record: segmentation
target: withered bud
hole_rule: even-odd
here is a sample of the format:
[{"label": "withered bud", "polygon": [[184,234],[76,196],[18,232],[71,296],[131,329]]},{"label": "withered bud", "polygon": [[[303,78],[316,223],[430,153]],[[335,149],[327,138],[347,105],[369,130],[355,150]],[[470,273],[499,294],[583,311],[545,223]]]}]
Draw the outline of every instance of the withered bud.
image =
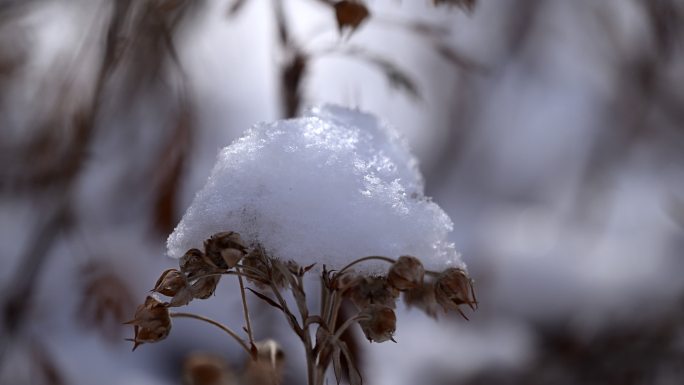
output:
[{"label": "withered bud", "polygon": [[360,309],[362,309],[373,304],[386,306],[392,308],[396,308],[396,302],[399,292],[388,283],[386,277],[375,276],[373,277],[361,277],[353,287],[347,292],[352,302]]},{"label": "withered bud", "polygon": [[212,265],[202,252],[197,249],[189,249],[179,261],[180,270],[191,280],[199,276],[209,274],[216,271],[216,267]]},{"label": "withered bud", "polygon": [[227,269],[235,267],[246,253],[247,248],[238,233],[232,232],[220,232],[212,236],[204,242],[205,251],[206,255],[213,264],[220,268]]},{"label": "withered bud", "polygon": [[295,262],[291,261],[286,262],[279,259],[271,257],[267,257],[270,265],[270,280],[275,286],[279,288],[283,288],[287,286],[289,282],[289,278],[298,273],[299,267]]},{"label": "withered bud", "polygon": [[154,288],[152,291],[159,293],[163,295],[172,297],[176,295],[180,290],[187,286],[187,283],[184,275],[179,271],[175,269],[168,269],[162,273],[160,277],[156,283]]},{"label": "withered bud", "polygon": [[435,296],[438,303],[443,307],[445,311],[451,309],[456,310],[467,319],[460,309],[459,305],[467,305],[473,309],[477,303],[474,292],[472,281],[464,270],[457,268],[448,268],[439,275],[435,282]]},{"label": "withered bud", "polygon": [[359,284],[364,278],[360,277],[354,272],[350,270],[348,270],[340,274],[335,275],[331,282],[331,288],[338,291],[343,292]]},{"label": "withered bud", "polygon": [[246,268],[241,270],[250,282],[261,288],[270,285],[271,282],[277,287],[281,288],[287,285],[288,282],[285,274],[290,274],[287,265],[278,260],[267,255],[265,251],[260,247],[256,247],[242,259],[242,266]]},{"label": "withered bud", "polygon": [[380,343],[390,340],[394,341],[392,337],[396,329],[396,316],[392,308],[381,305],[368,305],[360,314],[363,319],[359,320],[359,323],[366,338],[371,342],[376,342]]},{"label": "withered bud", "polygon": [[152,291],[168,296],[173,297],[167,306],[174,307],[183,306],[189,303],[194,297],[192,288],[188,284],[185,274],[175,269],[169,269],[163,272]]},{"label": "withered bud", "polygon": [[220,276],[209,276],[196,280],[191,286],[191,292],[193,297],[199,299],[206,299],[213,295],[220,280]]},{"label": "withered bud", "polygon": [[186,275],[187,280],[190,284],[188,291],[183,291],[179,292],[176,301],[172,301],[172,306],[180,306],[186,299],[189,303],[188,297],[192,298],[203,299],[209,298],[214,292],[220,280],[220,275],[206,276],[209,274],[215,274],[220,271],[208,259],[202,252],[197,249],[189,249],[186,253],[180,260],[179,264],[182,273]]},{"label": "withered bud", "polygon": [[126,324],[134,325],[135,337],[129,340],[134,342],[134,350],[142,343],[156,342],[162,340],[167,337],[171,329],[171,319],[169,314],[167,305],[156,298],[152,296],[148,296],[143,304],[138,307],[133,320],[126,322]]},{"label": "withered bud", "polygon": [[387,280],[390,285],[400,291],[416,288],[422,285],[425,272],[423,265],[418,259],[412,256],[401,256],[392,266],[389,270]]},{"label": "withered bud", "polygon": [[433,318],[437,319],[438,309],[438,305],[436,300],[434,284],[426,282],[420,286],[403,292],[403,297],[404,301],[408,307],[417,307]]}]

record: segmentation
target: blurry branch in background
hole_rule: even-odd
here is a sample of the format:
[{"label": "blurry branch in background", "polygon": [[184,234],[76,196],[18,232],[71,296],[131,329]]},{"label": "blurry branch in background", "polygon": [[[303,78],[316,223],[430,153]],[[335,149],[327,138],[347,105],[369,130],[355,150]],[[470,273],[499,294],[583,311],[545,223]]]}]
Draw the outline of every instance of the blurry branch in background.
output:
[{"label": "blurry branch in background", "polygon": [[[294,39],[290,30],[290,24],[297,21],[295,17],[286,16],[285,1],[279,0],[272,0],[278,42],[282,57],[279,67],[281,113],[283,117],[295,117],[300,110],[303,96],[303,83],[310,71],[312,60],[331,55],[344,56],[370,64],[386,77],[391,87],[405,93],[416,101],[421,99],[418,85],[409,73],[391,59],[363,48],[351,46],[345,44],[363,24],[377,20],[377,25],[399,28],[426,40],[440,57],[460,69],[468,71],[484,71],[483,67],[448,45],[446,41],[450,33],[448,28],[417,21],[399,21],[373,14],[363,1],[311,0],[330,9],[333,14],[341,40],[329,48],[316,50],[309,50],[301,43]],[[435,5],[451,5],[456,6],[471,12],[475,5],[475,0],[469,1],[434,1]],[[229,7],[228,16],[236,16],[249,0],[235,0]]]},{"label": "blurry branch in background", "polygon": [[[105,99],[135,104],[134,95],[147,92],[162,80],[161,75],[165,63],[171,61],[178,72],[182,71],[173,43],[172,35],[184,16],[196,1],[139,1],[124,0],[111,2],[110,18],[104,33],[104,46],[86,103],[72,107],[63,104],[66,97],[58,97],[53,107],[25,146],[7,149],[2,155],[21,160],[13,172],[2,176],[1,186],[4,192],[25,191],[38,197],[49,193],[48,207],[43,208],[43,217],[34,230],[14,275],[7,287],[7,294],[2,304],[2,349],[0,353],[0,366],[12,340],[19,335],[30,307],[34,291],[45,263],[59,237],[78,225],[78,219],[73,210],[73,198],[75,187],[87,162],[93,141],[97,134]],[[162,233],[166,233],[176,222],[175,200],[191,129],[191,109],[188,97],[185,74],[180,76],[182,82],[175,128],[164,131],[168,139],[159,156],[148,166],[158,187],[154,208],[154,222]],[[103,311],[108,312],[120,323],[124,312],[131,306],[123,282],[112,276],[104,281],[114,284],[122,298],[119,303],[104,310],[83,305],[82,310],[89,310],[94,314],[81,314],[85,319],[94,322],[105,322]],[[11,73],[15,66],[11,60],[2,60],[4,52],[0,52],[0,62],[3,70],[0,74]],[[66,94],[73,93],[70,75],[61,80]],[[84,285],[86,297],[92,294],[92,284],[101,284],[103,280],[97,279]],[[125,80],[119,89],[114,89],[112,79],[123,75]],[[91,255],[91,264],[96,265],[99,256]],[[90,280],[89,275],[79,275],[80,278]],[[68,71],[79,71],[78,65]],[[0,18],[6,20],[7,13],[3,13]]]},{"label": "blurry branch in background", "polygon": [[[464,385],[507,384],[527,384],[531,385],[554,384],[561,385],[584,384],[590,385],[673,384],[684,376],[684,352],[681,348],[681,336],[684,329],[684,295],[675,305],[659,315],[635,314],[635,318],[627,322],[610,323],[590,333],[578,331],[569,324],[537,325],[537,358],[521,368],[494,368],[469,376],[458,383]],[[444,373],[447,377],[439,379],[439,374],[433,379],[435,384],[454,384],[450,375]]]},{"label": "blurry branch in background", "polygon": [[[634,49],[624,52],[617,50],[614,66],[618,79],[607,118],[612,129],[596,137],[583,174],[583,180],[576,198],[576,204],[580,209],[576,213],[594,221],[603,221],[607,216],[595,210],[598,206],[610,209],[610,204],[595,204],[600,199],[605,200],[614,185],[616,172],[642,144],[653,141],[659,143],[662,162],[681,161],[681,149],[684,144],[684,133],[682,124],[684,120],[684,95],[678,95],[678,83],[672,83],[672,74],[681,64],[675,61],[676,55],[682,55],[684,8],[681,2],[668,0],[641,0],[636,4],[641,7],[650,34],[645,41]],[[597,15],[605,27],[608,36],[616,36],[619,22],[616,16],[607,11]]]},{"label": "blurry branch in background", "polygon": [[85,327],[97,330],[109,341],[116,342],[121,339],[121,322],[128,317],[128,312],[134,307],[133,296],[130,290],[118,276],[112,272],[112,268],[96,261],[92,261],[81,268],[80,276],[83,281],[82,297],[78,306],[76,317],[82,322]]},{"label": "blurry branch in background", "polygon": [[67,230],[71,217],[71,197],[73,185],[77,179],[79,171],[84,162],[88,147],[93,136],[97,113],[99,109],[105,83],[113,70],[117,49],[116,45],[128,6],[127,2],[117,2],[117,7],[111,16],[103,58],[96,76],[92,100],[90,104],[75,112],[71,119],[73,138],[70,150],[65,156],[60,166],[66,165],[64,172],[60,178],[53,183],[53,193],[58,199],[54,200],[43,222],[38,224],[30,241],[29,246],[21,258],[16,272],[7,289],[7,295],[2,306],[3,323],[2,330],[3,349],[0,353],[0,367],[2,364],[4,356],[12,341],[20,331],[25,317],[30,305],[37,280],[59,232]]}]

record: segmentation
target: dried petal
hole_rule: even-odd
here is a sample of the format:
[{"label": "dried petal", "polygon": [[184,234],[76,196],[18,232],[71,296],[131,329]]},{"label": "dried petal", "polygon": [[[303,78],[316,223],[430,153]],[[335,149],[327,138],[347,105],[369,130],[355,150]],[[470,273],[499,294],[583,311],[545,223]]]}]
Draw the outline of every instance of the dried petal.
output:
[{"label": "dried petal", "polygon": [[199,299],[206,299],[213,295],[220,280],[220,276],[210,276],[204,278],[198,279],[191,287],[192,297]]},{"label": "dried petal", "polygon": [[359,321],[360,325],[364,334],[369,341],[381,343],[389,340],[393,340],[393,335],[396,329],[396,316],[392,308],[386,306],[374,304],[367,307],[361,312],[360,316],[365,317]]},{"label": "dried petal", "polygon": [[353,303],[360,309],[362,309],[370,305],[375,304],[386,306],[392,308],[396,308],[396,300],[399,294],[397,290],[390,286],[385,277],[362,277],[357,283],[348,293]]},{"label": "dried petal", "polygon": [[417,258],[410,256],[401,256],[392,266],[389,270],[387,280],[390,285],[398,290],[402,291],[419,287],[423,284],[425,270],[421,262]]},{"label": "dried petal", "polygon": [[205,252],[209,260],[216,266],[223,269],[233,268],[246,253],[247,248],[238,233],[232,232],[222,232],[213,235],[204,242]]},{"label": "dried petal", "polygon": [[195,298],[199,298],[194,292],[192,286],[186,286],[177,293],[171,300],[168,305],[170,307],[178,307],[186,305],[191,302]]},{"label": "dried petal", "polygon": [[466,318],[459,308],[460,305],[467,305],[474,309],[474,305],[478,305],[474,295],[474,291],[472,281],[464,270],[457,268],[449,268],[441,273],[435,282],[435,294],[437,302],[446,310],[452,309],[457,311]]},{"label": "dried petal", "polygon": [[134,326],[135,335],[132,340],[134,343],[134,350],[138,346],[143,343],[160,341],[167,337],[171,329],[171,318],[170,318],[167,305],[156,298],[152,296],[148,296],[143,304],[138,307],[133,320],[126,322],[126,324],[130,324]]}]

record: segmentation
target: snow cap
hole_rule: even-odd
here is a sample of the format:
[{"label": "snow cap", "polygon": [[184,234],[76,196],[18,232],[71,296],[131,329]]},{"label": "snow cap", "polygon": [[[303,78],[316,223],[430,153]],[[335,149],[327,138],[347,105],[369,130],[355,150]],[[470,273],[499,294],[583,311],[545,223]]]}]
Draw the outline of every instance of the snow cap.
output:
[{"label": "snow cap", "polygon": [[[240,233],[247,244],[258,242],[273,256],[305,265],[315,263],[337,269],[358,258],[371,255],[380,255],[396,258],[402,255],[415,255],[430,269],[442,269],[446,267],[465,267],[454,247],[446,238],[453,228],[451,220],[439,206],[423,195],[423,181],[417,165],[404,140],[393,128],[379,121],[372,115],[348,108],[327,105],[310,109],[300,118],[257,124],[229,146],[222,149],[206,185],[200,190],[167,242],[169,256],[179,259],[189,248],[201,248],[205,239],[218,232],[233,231]],[[389,266],[377,261],[370,261],[359,269],[369,272],[385,271]]]}]

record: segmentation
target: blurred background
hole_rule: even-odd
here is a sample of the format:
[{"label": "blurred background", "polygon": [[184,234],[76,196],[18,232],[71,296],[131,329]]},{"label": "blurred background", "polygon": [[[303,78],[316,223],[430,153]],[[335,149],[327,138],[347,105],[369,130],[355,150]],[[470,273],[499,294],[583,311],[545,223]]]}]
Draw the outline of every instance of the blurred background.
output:
[{"label": "blurred background", "polygon": [[[210,328],[179,319],[169,339],[131,351],[132,328],[124,326],[161,271],[175,264],[165,255],[165,239],[208,176],[218,150],[256,122],[296,116],[305,106],[328,102],[357,107],[374,113],[406,135],[426,179],[426,192],[454,219],[453,239],[474,276],[480,307],[468,321],[449,315],[435,322],[419,311],[400,307],[396,344],[358,343],[362,371],[367,384],[680,384],[684,379],[684,6],[683,0],[515,0],[369,1],[359,3],[320,0],[0,0],[0,384],[182,384],[187,357],[202,351],[220,358],[225,371],[241,372],[246,359],[237,346]],[[254,320],[258,338],[276,338],[286,352],[285,384],[303,384],[300,349],[279,315],[265,311]],[[241,313],[230,282],[221,283],[217,298],[193,304],[192,309],[240,328]]]}]

